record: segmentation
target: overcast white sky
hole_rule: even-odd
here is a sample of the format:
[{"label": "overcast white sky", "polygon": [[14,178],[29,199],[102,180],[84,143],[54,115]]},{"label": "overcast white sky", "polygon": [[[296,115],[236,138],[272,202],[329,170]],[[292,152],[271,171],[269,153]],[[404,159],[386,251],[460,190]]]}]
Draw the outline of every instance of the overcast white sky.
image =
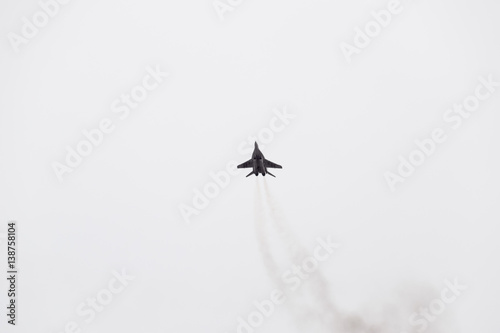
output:
[{"label": "overcast white sky", "polygon": [[[268,254],[280,258],[274,268],[282,273],[315,251],[318,237],[330,237],[342,245],[282,304],[254,332],[331,332],[332,327],[313,316],[335,308],[335,325],[346,325],[349,316],[378,333],[419,332],[408,320],[413,312],[439,299],[447,281],[457,280],[468,288],[428,325],[426,332],[496,332],[500,331],[499,208],[500,87],[484,86],[480,77],[500,83],[499,2],[492,0],[404,1],[385,28],[348,61],[340,48],[343,42],[354,46],[355,31],[374,20],[371,12],[385,10],[391,1],[262,0],[220,1],[232,10],[218,14],[211,1],[118,1],[74,0],[60,7],[39,31],[13,48],[30,29],[23,26],[42,10],[37,0],[0,1],[0,241],[2,270],[6,271],[6,244],[2,236],[10,219],[18,221],[19,256],[18,313],[16,329],[6,323],[7,281],[0,282],[0,331],[61,333],[76,322],[75,332],[226,333],[237,332],[238,316],[245,318],[256,309],[252,302],[266,300],[279,285],[266,260]],[[226,170],[228,163],[242,163],[250,158],[252,138],[260,134],[264,155],[284,168],[272,172],[278,177],[245,177],[249,170],[241,171],[187,222],[180,209],[194,208],[195,194],[212,182],[211,173]],[[437,127],[447,137],[393,192],[385,178],[387,171],[397,175],[400,155],[407,159],[417,147],[414,141],[429,139]],[[85,138],[81,131],[97,129],[107,118],[112,129],[80,164],[58,179],[53,163],[66,164],[67,148],[76,149]],[[89,298],[106,295],[115,273],[125,270],[133,279],[91,318],[77,313]],[[474,96],[478,91],[489,96],[454,129],[443,117],[454,105]],[[139,88],[145,79],[152,91],[128,113],[121,96]],[[277,222],[301,244],[298,262],[271,226]],[[358,333],[354,327],[334,331]]]}]

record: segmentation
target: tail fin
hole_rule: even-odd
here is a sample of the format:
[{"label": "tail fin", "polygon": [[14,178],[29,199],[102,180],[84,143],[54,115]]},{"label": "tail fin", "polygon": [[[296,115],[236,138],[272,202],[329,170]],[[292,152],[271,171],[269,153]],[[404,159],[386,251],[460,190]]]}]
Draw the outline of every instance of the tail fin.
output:
[{"label": "tail fin", "polygon": [[253,174],[254,174],[254,171],[252,171],[245,177],[248,177]]},{"label": "tail fin", "polygon": [[267,174],[272,175],[270,176],[277,177],[271,173],[268,171],[267,170]]}]

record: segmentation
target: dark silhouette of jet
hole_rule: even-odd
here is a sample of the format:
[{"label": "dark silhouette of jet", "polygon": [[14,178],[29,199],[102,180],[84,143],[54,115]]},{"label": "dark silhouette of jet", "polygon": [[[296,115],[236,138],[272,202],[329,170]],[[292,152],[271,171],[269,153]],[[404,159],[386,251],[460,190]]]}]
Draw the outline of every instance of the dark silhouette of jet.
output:
[{"label": "dark silhouette of jet", "polygon": [[255,147],[252,155],[252,159],[249,160],[237,166],[237,168],[254,168],[246,177],[247,177],[253,174],[257,177],[260,172],[264,176],[268,174],[274,177],[276,177],[266,169],[268,168],[281,168],[283,167],[270,161],[265,159],[261,151],[259,150],[257,142],[255,142]]}]

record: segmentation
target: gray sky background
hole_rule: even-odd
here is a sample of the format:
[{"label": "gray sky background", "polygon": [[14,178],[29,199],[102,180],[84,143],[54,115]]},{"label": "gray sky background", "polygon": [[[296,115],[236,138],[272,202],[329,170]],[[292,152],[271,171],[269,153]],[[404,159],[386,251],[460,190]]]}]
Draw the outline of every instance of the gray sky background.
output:
[{"label": "gray sky background", "polygon": [[[427,306],[445,286],[444,281],[457,279],[468,287],[429,327],[428,332],[499,332],[500,296],[498,258],[500,161],[498,157],[500,88],[454,131],[442,118],[447,110],[474,93],[481,76],[500,82],[499,3],[492,0],[405,1],[403,11],[348,63],[341,50],[341,42],[353,43],[355,29],[373,20],[369,12],[385,9],[389,1],[245,0],[221,20],[210,1],[70,1],[16,53],[7,34],[20,34],[24,16],[30,18],[41,8],[36,0],[8,1],[0,1],[0,232],[5,234],[7,220],[19,221],[19,290],[18,327],[12,329],[1,312],[1,332],[62,332],[69,321],[79,322],[82,332],[219,333],[236,332],[237,316],[245,317],[254,310],[253,301],[267,299],[276,286],[266,270],[256,232],[255,207],[257,180],[243,171],[230,177],[230,182],[188,225],[178,209],[183,204],[192,206],[194,191],[212,181],[210,173],[225,170],[228,161],[245,162],[251,154],[238,151],[241,144],[270,126],[276,110],[286,110],[295,116],[262,150],[268,159],[285,167],[265,179],[288,231],[297,236],[305,250],[313,252],[317,238],[330,236],[343,245],[318,269],[329,289],[321,294],[345,314],[355,314],[367,322],[383,323],[379,332],[412,332],[407,317],[419,305]],[[392,192],[383,175],[397,170],[399,154],[407,158],[416,147],[413,141],[429,138],[434,128],[444,128],[448,139]],[[64,163],[67,145],[74,148],[85,138],[81,131],[97,128],[103,118],[111,119],[116,128],[60,183],[52,168],[53,161]],[[159,67],[170,75],[123,121],[111,109],[112,102],[141,83],[149,68]],[[115,272],[124,269],[136,278],[87,324],[75,311],[79,305],[105,288]],[[315,323],[296,324],[298,317],[291,303],[280,306],[255,332],[302,332]],[[286,253],[275,234],[269,233],[271,253]],[[7,284],[2,278],[0,300],[5,305]],[[1,261],[5,268],[5,240],[0,239]],[[307,287],[296,302],[306,304]],[[282,261],[278,269],[287,270],[290,263]],[[313,288],[316,280],[303,282]]]}]

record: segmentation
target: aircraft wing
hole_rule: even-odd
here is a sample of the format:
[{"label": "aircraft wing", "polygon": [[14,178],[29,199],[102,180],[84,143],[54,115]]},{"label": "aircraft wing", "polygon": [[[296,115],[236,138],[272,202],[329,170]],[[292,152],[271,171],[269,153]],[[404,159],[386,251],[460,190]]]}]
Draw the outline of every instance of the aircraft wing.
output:
[{"label": "aircraft wing", "polygon": [[282,166],[274,163],[268,160],[265,160],[264,163],[265,167],[270,168],[280,168],[281,170]]},{"label": "aircraft wing", "polygon": [[253,160],[251,159],[237,166],[237,168],[253,168]]}]

